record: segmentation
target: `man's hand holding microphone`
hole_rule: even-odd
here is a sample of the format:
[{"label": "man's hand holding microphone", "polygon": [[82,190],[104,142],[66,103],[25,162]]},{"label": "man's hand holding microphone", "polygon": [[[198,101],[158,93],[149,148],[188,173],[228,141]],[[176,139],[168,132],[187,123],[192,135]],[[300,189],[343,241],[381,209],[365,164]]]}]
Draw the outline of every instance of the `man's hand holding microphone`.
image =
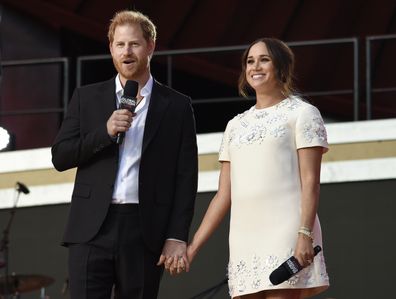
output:
[{"label": "man's hand holding microphone", "polygon": [[133,116],[135,116],[135,109],[137,105],[138,82],[130,80],[127,80],[124,89],[124,93],[120,100],[119,109],[115,110],[110,117],[107,122],[107,131],[110,136],[116,138],[117,144],[122,144],[123,140],[125,136],[125,132],[130,128],[133,120]]}]

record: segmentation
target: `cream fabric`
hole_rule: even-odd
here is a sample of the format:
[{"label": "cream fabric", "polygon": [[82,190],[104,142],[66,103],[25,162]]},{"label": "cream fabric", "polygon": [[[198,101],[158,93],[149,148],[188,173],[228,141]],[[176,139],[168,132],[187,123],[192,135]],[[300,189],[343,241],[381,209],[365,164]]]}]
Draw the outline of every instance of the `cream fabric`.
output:
[{"label": "cream fabric", "polygon": [[[229,243],[230,248],[229,275],[229,288],[231,297],[257,292],[262,290],[280,288],[306,288],[303,297],[317,293],[328,286],[329,282],[322,251],[315,257],[314,263],[289,280],[277,286],[273,286],[269,280],[270,273],[293,254],[300,222],[300,201],[301,193],[297,149],[306,147],[321,146],[326,152],[328,147],[325,127],[318,109],[297,97],[293,96],[285,99],[276,105],[263,109],[253,107],[229,121],[224,134],[219,156],[219,161],[231,161],[231,192],[232,200]],[[314,245],[322,245],[321,228],[317,217],[314,228]]]}]

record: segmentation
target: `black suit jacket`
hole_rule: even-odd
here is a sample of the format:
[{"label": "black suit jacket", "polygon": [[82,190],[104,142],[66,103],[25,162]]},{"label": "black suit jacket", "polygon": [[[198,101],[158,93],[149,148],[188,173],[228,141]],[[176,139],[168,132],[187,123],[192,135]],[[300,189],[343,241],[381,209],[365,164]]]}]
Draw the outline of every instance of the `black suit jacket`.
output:
[{"label": "black suit jacket", "polygon": [[[141,226],[145,243],[152,251],[160,252],[166,238],[174,238],[187,241],[188,233],[192,218],[197,187],[197,177],[198,169],[195,125],[190,98],[154,81],[145,127],[139,175],[139,210]],[[82,87],[75,90],[65,118],[52,148],[52,161],[56,169],[60,171],[76,167],[77,171],[68,221],[63,240],[65,244],[87,242],[96,235],[106,216],[111,200],[118,167],[118,147],[107,134],[106,122],[116,108],[115,87],[115,78],[107,81]]]}]

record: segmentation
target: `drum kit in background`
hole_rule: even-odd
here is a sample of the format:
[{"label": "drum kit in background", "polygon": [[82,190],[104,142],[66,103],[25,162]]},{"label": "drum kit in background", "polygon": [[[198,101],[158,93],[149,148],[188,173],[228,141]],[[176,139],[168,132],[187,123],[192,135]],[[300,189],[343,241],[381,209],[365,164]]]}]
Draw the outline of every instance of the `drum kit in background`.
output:
[{"label": "drum kit in background", "polygon": [[50,277],[42,275],[10,275],[8,276],[0,276],[0,298],[3,299],[10,298],[14,299],[18,299],[22,297],[21,294],[40,290],[40,299],[49,299],[49,297],[45,295],[45,288],[54,282],[54,279]]},{"label": "drum kit in background", "polygon": [[17,192],[14,200],[14,204],[10,211],[10,217],[4,230],[3,231],[3,236],[0,240],[0,268],[4,268],[4,274],[0,276],[0,299],[17,299],[21,298],[21,294],[33,291],[40,290],[40,299],[49,299],[49,297],[45,295],[45,288],[54,282],[54,279],[50,277],[42,275],[14,275],[16,274],[9,275],[9,234],[12,222],[15,214],[20,193],[28,194],[30,191],[23,183],[17,182],[15,188]]}]

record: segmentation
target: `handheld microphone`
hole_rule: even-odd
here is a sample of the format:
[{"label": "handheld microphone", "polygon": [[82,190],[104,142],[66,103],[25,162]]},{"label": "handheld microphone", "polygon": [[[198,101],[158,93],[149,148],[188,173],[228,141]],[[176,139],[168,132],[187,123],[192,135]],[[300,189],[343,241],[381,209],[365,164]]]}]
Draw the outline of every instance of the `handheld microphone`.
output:
[{"label": "handheld microphone", "polygon": [[[120,101],[119,109],[127,109],[131,112],[134,113],[137,104],[137,100],[136,98],[138,90],[138,82],[130,80],[127,80],[124,89],[124,93]],[[125,136],[125,132],[119,132],[117,135],[116,143],[121,145]]]},{"label": "handheld microphone", "polygon": [[30,192],[26,185],[22,184],[24,183],[17,182],[16,184],[16,188],[18,192],[23,192],[25,194],[29,194]]},{"label": "handheld microphone", "polygon": [[[287,280],[297,273],[303,269],[303,268],[299,263],[297,259],[293,256],[292,256],[288,259],[270,274],[269,278],[271,282],[273,285],[277,285]],[[314,253],[315,257],[321,250],[321,247],[318,245],[314,247]]]}]

